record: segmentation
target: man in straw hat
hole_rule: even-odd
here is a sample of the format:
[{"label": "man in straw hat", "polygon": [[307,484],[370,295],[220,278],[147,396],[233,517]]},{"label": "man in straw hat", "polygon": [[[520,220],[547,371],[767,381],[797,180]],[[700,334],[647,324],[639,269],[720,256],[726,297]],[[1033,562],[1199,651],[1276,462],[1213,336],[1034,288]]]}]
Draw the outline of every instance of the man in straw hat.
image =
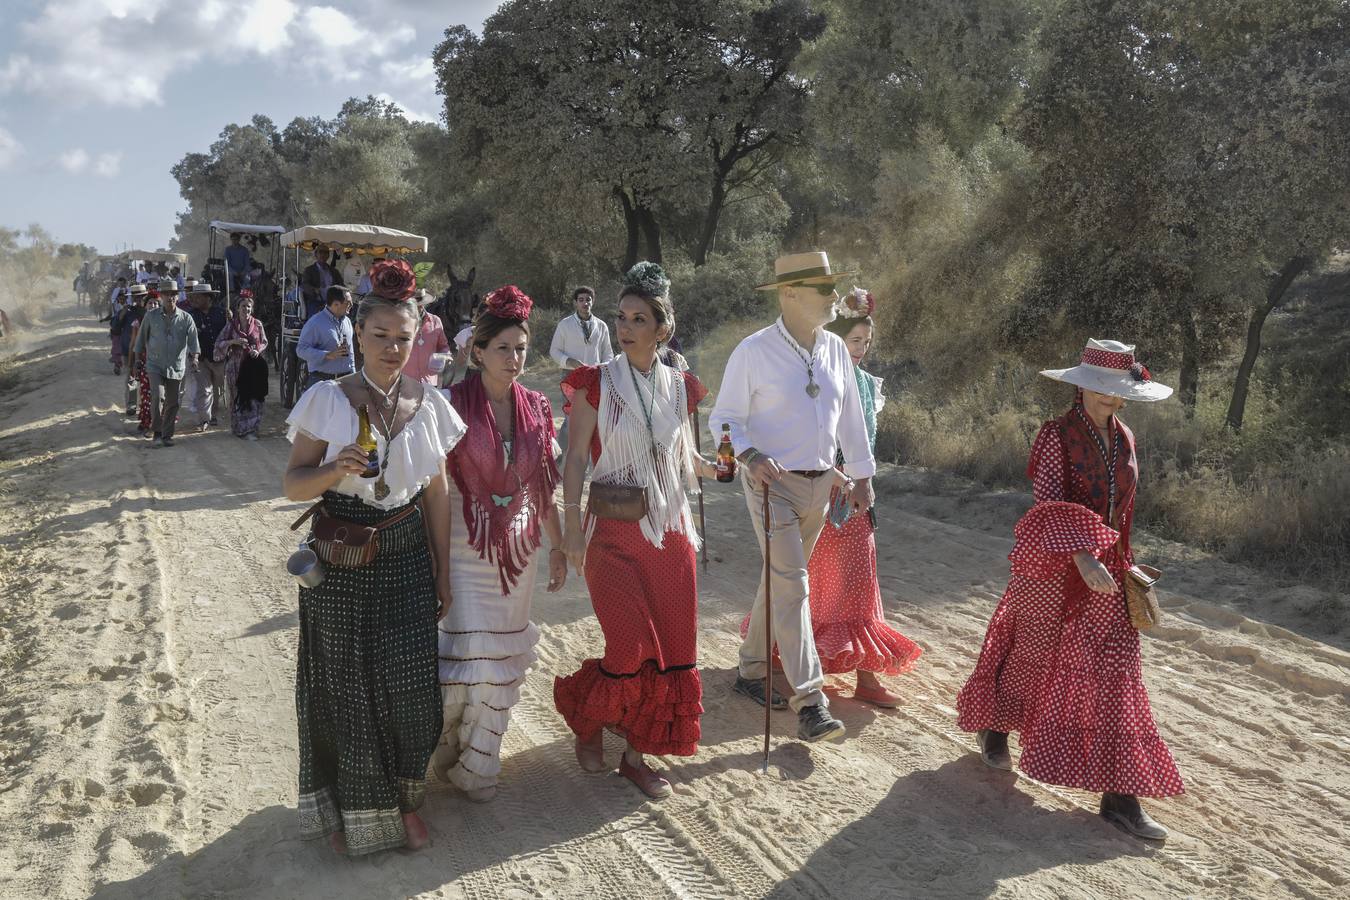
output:
[{"label": "man in straw hat", "polygon": [[[742,479],[749,511],[764,552],[763,492],[767,490],[770,522],[770,581],[772,621],[767,621],[764,576],[752,608],[747,634],[741,647],[736,689],[762,704],[789,705],[798,714],[798,737],[810,741],[842,737],[845,726],[829,714],[822,669],[811,629],[807,562],[826,519],[835,473],[836,454],[843,451],[846,498],[855,511],[865,511],[874,500],[869,478],[876,472],[851,361],[845,342],[821,327],[834,317],[835,284],[852,273],[834,273],[824,251],[785,255],[776,260],[774,280],[756,289],[777,291],[782,316],[771,325],[743,339],[729,358],[709,425],[715,435],[725,423],[742,467]],[[772,633],[792,695],[785,703],[781,696],[766,697],[763,680],[771,660],[766,657],[766,628]]]}]

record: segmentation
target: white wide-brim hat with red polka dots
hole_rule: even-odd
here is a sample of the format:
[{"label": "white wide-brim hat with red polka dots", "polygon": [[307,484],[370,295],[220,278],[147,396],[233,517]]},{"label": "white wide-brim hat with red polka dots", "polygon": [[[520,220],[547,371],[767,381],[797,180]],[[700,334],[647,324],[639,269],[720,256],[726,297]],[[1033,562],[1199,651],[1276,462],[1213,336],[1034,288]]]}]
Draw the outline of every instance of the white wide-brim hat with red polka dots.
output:
[{"label": "white wide-brim hat with red polka dots", "polygon": [[1166,399],[1172,395],[1173,388],[1154,381],[1148,369],[1136,361],[1133,346],[1114,341],[1089,339],[1081,357],[1080,365],[1067,369],[1043,370],[1040,374],[1057,381],[1065,382],[1094,392],[1123,398],[1130,401],[1154,402]]}]

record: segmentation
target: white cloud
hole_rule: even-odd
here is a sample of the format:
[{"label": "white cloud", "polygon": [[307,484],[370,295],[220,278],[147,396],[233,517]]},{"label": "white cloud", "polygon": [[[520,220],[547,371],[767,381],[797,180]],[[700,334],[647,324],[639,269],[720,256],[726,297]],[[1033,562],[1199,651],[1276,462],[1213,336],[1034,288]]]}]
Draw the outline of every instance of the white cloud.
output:
[{"label": "white cloud", "polygon": [[95,175],[108,178],[116,177],[120,172],[122,157],[122,152],[100,154],[94,162],[93,171]]},{"label": "white cloud", "polygon": [[59,155],[58,164],[67,172],[71,174],[80,174],[86,170],[90,162],[90,154],[82,148],[75,148]]},{"label": "white cloud", "polygon": [[12,166],[23,152],[23,148],[20,142],[6,129],[0,127],[0,172]]},{"label": "white cloud", "polygon": [[111,178],[119,174],[123,154],[119,152],[104,152],[95,157],[83,148],[77,147],[61,153],[57,160],[58,165],[69,174],[76,175],[88,173],[101,177]]},{"label": "white cloud", "polygon": [[0,94],[13,91],[55,98],[68,103],[94,102],[110,106],[135,108],[163,104],[163,89],[168,80],[198,65],[256,60],[304,70],[322,78],[357,81],[370,78],[386,59],[404,54],[417,33],[409,24],[383,20],[377,6],[353,5],[352,11],[285,0],[203,0],[194,4],[174,0],[42,0],[36,14],[17,25],[17,49],[0,62]]}]

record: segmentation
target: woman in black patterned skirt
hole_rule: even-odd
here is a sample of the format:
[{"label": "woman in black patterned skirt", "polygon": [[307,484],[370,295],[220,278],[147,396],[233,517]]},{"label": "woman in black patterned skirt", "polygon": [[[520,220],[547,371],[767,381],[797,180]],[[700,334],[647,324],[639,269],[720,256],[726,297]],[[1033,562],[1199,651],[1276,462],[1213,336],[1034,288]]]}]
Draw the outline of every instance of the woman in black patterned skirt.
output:
[{"label": "woman in black patterned skirt", "polygon": [[[427,767],[442,730],[436,623],[450,606],[448,504],[445,459],[466,428],[443,394],[403,375],[418,325],[411,271],[403,261],[382,261],[371,268],[372,293],[361,302],[355,324],[365,363],[360,371],[341,379],[316,383],[299,399],[288,420],[292,449],[283,484],[290,500],[322,499],[324,515],[358,525],[378,527],[378,551],[372,562],[355,567],[325,562],[323,583],[299,592],[300,636],[296,690],[300,756],[299,810],[302,837],[329,837],[335,851],[358,855],[401,846],[418,849],[428,841],[427,828],[416,812],[422,803]],[[366,406],[376,438],[380,475],[363,479],[368,453],[356,444],[360,406]]]}]

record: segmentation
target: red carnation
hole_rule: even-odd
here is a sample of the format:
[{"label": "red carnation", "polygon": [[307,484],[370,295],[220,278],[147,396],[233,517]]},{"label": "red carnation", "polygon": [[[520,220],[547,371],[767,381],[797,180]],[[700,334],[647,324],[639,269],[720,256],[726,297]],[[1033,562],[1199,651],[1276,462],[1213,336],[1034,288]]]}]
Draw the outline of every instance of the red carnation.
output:
[{"label": "red carnation", "polygon": [[1130,373],[1136,381],[1145,382],[1151,381],[1152,376],[1148,369],[1140,363],[1135,363],[1130,368]]},{"label": "red carnation", "polygon": [[241,290],[237,293],[240,299],[251,299],[254,295],[252,290],[246,288]]},{"label": "red carnation", "polygon": [[369,270],[371,293],[383,299],[396,302],[405,300],[412,296],[416,287],[416,277],[411,267],[406,261],[397,259],[375,261]]},{"label": "red carnation", "polygon": [[526,320],[532,309],[532,300],[522,291],[514,285],[508,285],[492,291],[483,300],[484,307],[489,314],[506,319]]}]

